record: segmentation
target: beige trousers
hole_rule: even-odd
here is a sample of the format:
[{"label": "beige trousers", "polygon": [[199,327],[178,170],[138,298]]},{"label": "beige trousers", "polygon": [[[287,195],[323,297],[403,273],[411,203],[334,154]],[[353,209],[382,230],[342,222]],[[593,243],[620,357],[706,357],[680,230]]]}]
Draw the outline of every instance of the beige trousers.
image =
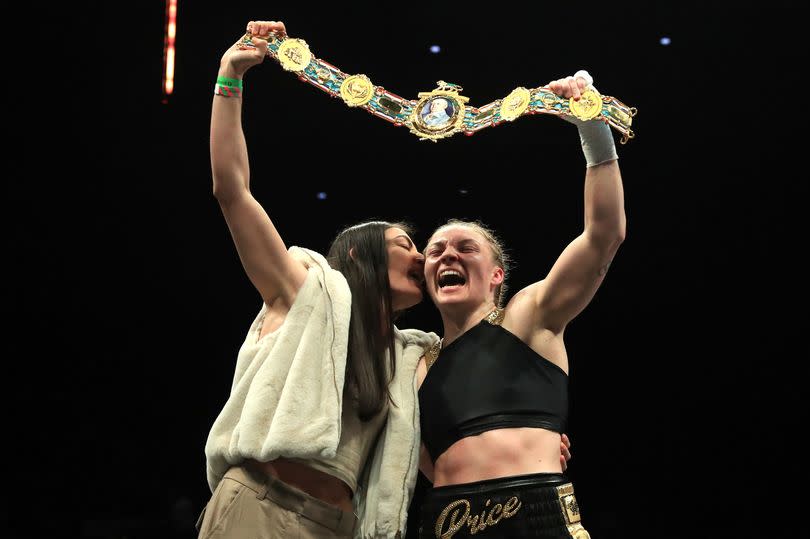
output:
[{"label": "beige trousers", "polygon": [[356,522],[356,516],[320,500],[275,478],[267,476],[243,466],[237,466],[230,469],[220,482],[197,522],[200,539],[277,539],[281,538],[320,539],[351,539]]}]

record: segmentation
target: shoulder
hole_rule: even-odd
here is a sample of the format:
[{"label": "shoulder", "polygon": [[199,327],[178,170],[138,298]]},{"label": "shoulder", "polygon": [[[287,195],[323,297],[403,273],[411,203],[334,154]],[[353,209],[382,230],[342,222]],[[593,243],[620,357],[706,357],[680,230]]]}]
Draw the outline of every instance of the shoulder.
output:
[{"label": "shoulder", "polygon": [[288,250],[291,257],[304,265],[308,269],[313,266],[319,266],[329,268],[329,265],[325,257],[316,251],[301,247],[295,246],[291,246]]},{"label": "shoulder", "polygon": [[404,347],[411,346],[418,346],[426,350],[439,341],[439,336],[433,332],[426,332],[415,329],[400,329],[395,327],[395,335],[397,340],[402,343]]},{"label": "shoulder", "polygon": [[504,317],[502,326],[526,342],[530,340],[534,330],[537,329],[538,322],[540,318],[539,306],[545,286],[545,282],[541,280],[526,287],[517,292],[510,300],[504,310]]},{"label": "shoulder", "polygon": [[541,280],[527,286],[515,293],[508,303],[505,308],[506,316],[520,314],[524,314],[528,311],[534,311],[539,304],[539,300],[542,296],[546,287],[545,280]]},{"label": "shoulder", "polygon": [[325,257],[316,251],[301,247],[295,246],[291,246],[288,250],[291,257],[301,263],[308,272],[314,271],[323,278],[327,277],[333,280],[336,279],[345,284],[346,282],[345,278],[341,272],[331,267]]}]

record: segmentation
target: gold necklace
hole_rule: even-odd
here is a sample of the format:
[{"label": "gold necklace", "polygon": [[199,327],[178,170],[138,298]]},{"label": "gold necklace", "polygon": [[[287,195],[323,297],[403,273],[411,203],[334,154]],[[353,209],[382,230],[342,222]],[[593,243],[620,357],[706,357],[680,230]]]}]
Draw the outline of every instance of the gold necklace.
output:
[{"label": "gold necklace", "polygon": [[[425,354],[426,368],[428,371],[437,360],[441,351],[443,344],[443,338],[435,342]],[[504,310],[496,306],[484,319],[489,323],[493,325],[501,325],[504,318]]]},{"label": "gold necklace", "polygon": [[434,343],[430,348],[425,354],[426,366],[428,371],[438,358],[441,348],[442,348],[443,338]]}]

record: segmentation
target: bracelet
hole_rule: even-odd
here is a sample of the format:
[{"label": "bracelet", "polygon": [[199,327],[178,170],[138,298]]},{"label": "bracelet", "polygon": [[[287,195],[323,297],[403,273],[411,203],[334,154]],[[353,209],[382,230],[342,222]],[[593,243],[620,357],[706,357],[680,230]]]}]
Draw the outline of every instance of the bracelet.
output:
[{"label": "bracelet", "polygon": [[[629,107],[614,97],[602,95],[591,88],[583,92],[579,100],[561,98],[545,86],[529,89],[518,87],[505,97],[481,107],[467,106],[468,98],[459,93],[464,89],[456,84],[438,80],[436,89],[418,94],[419,100],[407,100],[372,83],[366,75],[360,74],[349,75],[332,65],[314,56],[304,40],[272,33],[261,38],[268,41],[267,54],[279,63],[285,70],[295,72],[300,80],[319,88],[333,97],[341,97],[348,106],[361,108],[397,126],[405,126],[422,140],[436,141],[461,132],[469,136],[484,128],[512,121],[523,115],[548,114],[559,116],[573,116],[583,121],[596,120],[603,121],[622,134],[621,144],[636,136],[630,128],[637,109]],[[246,33],[242,40],[242,44],[251,45],[252,34]]]},{"label": "bracelet", "polygon": [[216,81],[214,91],[214,95],[219,95],[227,97],[242,97],[243,84],[242,80],[219,76]]}]

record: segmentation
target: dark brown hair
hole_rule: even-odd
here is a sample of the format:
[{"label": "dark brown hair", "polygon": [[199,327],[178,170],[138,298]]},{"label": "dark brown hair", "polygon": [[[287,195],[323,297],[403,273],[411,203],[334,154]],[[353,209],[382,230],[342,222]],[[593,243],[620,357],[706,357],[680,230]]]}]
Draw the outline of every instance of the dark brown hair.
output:
[{"label": "dark brown hair", "polygon": [[363,420],[368,420],[381,411],[390,397],[388,387],[394,372],[395,348],[393,325],[396,313],[392,312],[392,297],[388,273],[388,257],[384,231],[393,227],[401,228],[410,235],[410,227],[404,224],[381,221],[369,221],[348,228],[339,233],[332,243],[327,256],[330,266],[344,274],[352,294],[346,380],[346,386],[355,388],[359,399],[359,417]]}]

